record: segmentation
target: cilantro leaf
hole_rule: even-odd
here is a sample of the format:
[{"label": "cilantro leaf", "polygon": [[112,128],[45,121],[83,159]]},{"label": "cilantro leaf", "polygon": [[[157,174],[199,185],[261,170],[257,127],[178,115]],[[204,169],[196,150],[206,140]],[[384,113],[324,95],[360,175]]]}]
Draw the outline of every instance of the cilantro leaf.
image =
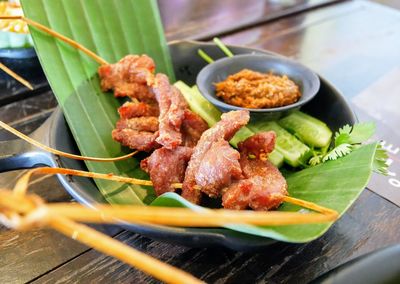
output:
[{"label": "cilantro leaf", "polygon": [[313,157],[309,160],[309,164],[312,166],[315,166],[321,163],[323,158],[323,155],[317,155]]},{"label": "cilantro leaf", "polygon": [[347,143],[343,144],[341,144],[330,151],[329,152],[328,154],[323,157],[322,161],[325,162],[329,160],[335,160],[348,154],[352,151],[352,145]]}]

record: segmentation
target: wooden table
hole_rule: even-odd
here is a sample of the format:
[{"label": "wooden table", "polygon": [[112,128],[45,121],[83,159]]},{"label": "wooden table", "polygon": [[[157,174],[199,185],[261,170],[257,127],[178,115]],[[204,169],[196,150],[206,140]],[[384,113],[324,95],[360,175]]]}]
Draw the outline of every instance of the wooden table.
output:
[{"label": "wooden table", "polygon": [[[382,0],[373,2],[357,1],[298,0],[285,2],[286,6],[276,1],[253,0],[249,1],[216,1],[162,0],[160,5],[168,39],[189,38],[208,40],[217,34],[226,42],[271,50],[296,59],[320,73],[333,83],[351,100],[362,91],[395,67],[399,67],[400,57],[400,12],[387,6],[399,8],[398,1]],[[173,265],[181,268],[209,283],[282,283],[304,283],[355,257],[400,242],[400,208],[366,188],[357,201],[347,212],[323,237],[306,244],[278,243],[264,250],[250,253],[236,252],[221,248],[191,248],[162,243],[113,227],[102,228],[117,239]],[[88,283],[132,283],[157,282],[150,277],[112,258],[108,257],[50,230],[40,230],[25,232],[16,232],[0,227],[0,283]],[[47,87],[36,93],[25,93],[13,85],[6,91],[0,93],[0,100],[6,96],[16,96],[0,105],[0,119],[27,133],[32,132],[51,114],[57,104],[51,92]],[[33,191],[52,202],[72,200],[54,178],[37,178],[32,186]],[[20,171],[0,174],[0,187],[9,187],[14,183]],[[0,140],[8,140],[11,136],[0,130]],[[170,9],[172,1],[179,9]]]}]

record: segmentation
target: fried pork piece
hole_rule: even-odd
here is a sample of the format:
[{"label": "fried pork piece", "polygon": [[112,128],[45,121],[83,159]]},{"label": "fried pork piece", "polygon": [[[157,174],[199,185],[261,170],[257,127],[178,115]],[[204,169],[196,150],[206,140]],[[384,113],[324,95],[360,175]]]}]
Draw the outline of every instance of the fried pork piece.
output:
[{"label": "fried pork piece", "polygon": [[153,82],[155,67],[154,61],[146,55],[127,55],[115,64],[103,65],[99,67],[98,71],[101,81],[101,87],[103,91],[114,90],[114,95],[117,97],[122,97],[126,96],[135,98],[142,102],[154,102],[154,95],[148,85]]},{"label": "fried pork piece", "polygon": [[[229,187],[225,189],[222,198],[224,208],[231,209],[242,210],[249,207],[255,210],[268,210],[277,208],[283,201],[283,197],[288,194],[286,181],[278,169],[273,164],[266,160],[260,159],[261,155],[257,155],[257,153],[263,153],[267,154],[274,149],[275,139],[275,132],[265,132],[254,135],[238,145],[241,153],[240,162],[244,178],[233,183]],[[249,158],[249,153],[258,156],[254,159]],[[265,141],[265,144],[260,143],[260,141]]]},{"label": "fried pork piece", "polygon": [[272,130],[267,132],[260,132],[248,138],[244,142],[240,142],[238,146],[242,154],[253,155],[257,158],[267,158],[266,155],[273,151],[275,147],[276,135]]},{"label": "fried pork piece", "polygon": [[142,102],[137,103],[129,102],[125,102],[118,110],[118,112],[121,118],[125,119],[129,119],[135,117],[149,116],[153,116],[158,117],[159,113],[159,109],[157,104],[152,104],[154,105],[144,103]]},{"label": "fried pork piece", "polygon": [[164,74],[159,73],[155,76],[154,83],[152,87],[158,103],[160,111],[159,120],[159,136],[157,139],[158,143],[169,149],[177,148],[182,142],[181,126],[185,117],[185,112],[188,108],[188,106],[180,91],[169,83],[168,77]]},{"label": "fried pork piece", "polygon": [[164,148],[157,149],[147,158],[141,161],[141,168],[149,174],[156,192],[157,196],[167,192],[172,192],[176,190],[172,186],[173,183],[180,183],[183,181],[186,167],[189,160],[192,154],[192,148],[181,146],[179,146],[172,150]]},{"label": "fried pork piece", "polygon": [[193,112],[188,109],[186,110],[185,111],[185,117],[182,124],[181,128],[181,132],[183,137],[183,143],[181,143],[185,146],[191,147],[195,147],[203,132],[207,130],[209,128],[208,125],[200,116]]},{"label": "fried pork piece", "polygon": [[226,140],[219,140],[211,145],[210,149],[205,153],[200,163],[199,169],[195,177],[196,184],[201,187],[202,192],[213,198],[219,197],[221,194],[221,189],[230,185],[234,179],[240,179],[242,176],[242,171],[239,163],[240,155],[238,151],[232,148]]},{"label": "fried pork piece", "polygon": [[158,137],[158,132],[151,132],[141,131],[130,129],[114,129],[112,132],[112,138],[123,145],[135,150],[148,152],[158,148],[161,146],[156,142],[157,135]]},{"label": "fried pork piece", "polygon": [[112,138],[123,145],[136,150],[149,152],[150,151],[160,147],[160,146],[156,141],[158,134],[158,121],[157,117],[136,117],[129,119],[121,119],[117,122],[116,129],[113,130],[112,134]]},{"label": "fried pork piece", "polygon": [[117,122],[116,127],[116,129],[130,129],[134,130],[150,132],[154,132],[158,131],[158,118],[153,116],[150,116],[146,117],[136,117],[129,119],[121,119]]},{"label": "fried pork piece", "polygon": [[[220,121],[211,128],[204,132],[201,137],[195,148],[186,170],[182,191],[182,196],[186,199],[196,204],[199,204],[201,200],[201,192],[196,186],[196,175],[201,174],[199,171],[202,161],[208,151],[212,148],[213,144],[221,140],[230,140],[237,131],[243,126],[247,124],[250,118],[248,111],[232,111],[222,115]],[[219,177],[223,180],[224,180],[224,177]],[[215,177],[214,182],[217,181]]]}]

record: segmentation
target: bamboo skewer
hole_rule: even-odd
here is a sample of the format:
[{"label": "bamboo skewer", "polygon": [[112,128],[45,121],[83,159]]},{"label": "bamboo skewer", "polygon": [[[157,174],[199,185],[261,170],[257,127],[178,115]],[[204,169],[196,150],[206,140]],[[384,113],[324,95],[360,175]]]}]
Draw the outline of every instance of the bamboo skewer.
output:
[{"label": "bamboo skewer", "polygon": [[276,226],[319,223],[333,221],[337,218],[337,213],[322,214],[316,213],[309,213],[305,214],[296,212],[270,212],[240,211],[221,209],[206,209],[199,211],[195,211],[185,208],[153,207],[125,205],[116,206],[114,205],[99,205],[91,209],[78,204],[65,203],[45,204],[39,197],[34,196],[30,199],[23,195],[17,195],[6,191],[0,192],[0,207],[23,214],[27,214],[25,220],[21,223],[26,227],[30,224],[35,224],[40,223],[52,216],[59,216],[78,222],[101,223],[117,223],[123,221],[132,223],[165,225],[183,227],[219,227],[230,224],[241,224],[271,226]]},{"label": "bamboo skewer", "polygon": [[[251,211],[237,211],[222,209],[218,209],[214,210],[204,209],[200,215],[192,210],[179,208],[170,208],[167,213],[163,207],[162,211],[159,207],[143,207],[135,208],[131,206],[113,206],[111,207],[102,205],[97,207],[98,212],[84,208],[76,208],[74,212],[69,210],[65,204],[51,205],[52,210],[59,214],[61,212],[70,218],[78,221],[97,222],[109,222],[117,218],[133,222],[137,221],[149,223],[153,223],[178,226],[221,226],[225,224],[238,222],[259,225],[283,225],[327,222],[335,220],[338,216],[337,212],[331,209],[320,206],[314,203],[286,196],[283,201],[295,204],[320,213],[321,214],[309,213],[305,214],[297,212],[259,212],[255,213]],[[111,180],[119,182],[150,186],[152,185],[152,181],[117,176],[110,174],[101,174],[90,172],[61,168],[51,168],[45,167],[31,170],[19,179],[14,188],[15,195],[22,196],[24,195],[30,179],[33,174],[66,174],[93,178],[97,178]],[[179,188],[183,185],[176,182],[175,187]],[[190,218],[182,219],[184,215],[190,216]],[[14,201],[17,205],[20,202]],[[71,206],[80,207],[75,205]]]},{"label": "bamboo skewer", "polygon": [[328,215],[316,213],[281,212],[275,211],[268,212],[240,211],[221,209],[206,209],[200,212],[196,212],[186,208],[173,208],[133,206],[106,206],[96,206],[95,210],[83,207],[79,204],[59,203],[58,204],[48,205],[47,209],[50,215],[53,214],[61,215],[73,220],[80,222],[101,223],[114,223],[118,220],[134,223],[143,223],[183,227],[221,227],[230,224],[244,224],[262,226],[278,226],[304,224],[310,224],[334,221],[338,214],[330,214]]},{"label": "bamboo skewer", "polygon": [[27,24],[47,33],[48,34],[57,38],[65,42],[75,48],[82,51],[83,52],[92,58],[101,65],[105,65],[109,63],[108,62],[87,48],[75,41],[49,28],[37,22],[25,17],[21,16],[0,16],[0,19],[5,20],[15,19],[19,19],[25,21]]},{"label": "bamboo skewer", "polygon": [[78,224],[66,218],[59,217],[53,218],[49,221],[49,226],[69,237],[73,237],[74,239],[108,255],[112,256],[157,278],[158,279],[167,283],[180,283],[184,284],[189,283],[204,283],[190,274],[165,263],[137,250],[84,225]]},{"label": "bamboo skewer", "polygon": [[[195,221],[195,219],[181,220],[180,216],[188,211],[180,212],[176,216],[177,220],[172,220],[170,216],[164,212],[156,213],[157,207],[144,209],[140,207],[138,214],[123,207],[114,207],[120,209],[117,213],[119,218],[125,221],[137,221],[150,222],[159,224],[179,226],[221,226],[227,223],[231,223],[238,220],[256,225],[282,225],[310,223],[316,223],[335,220],[337,217],[337,212],[328,208],[320,206],[314,203],[286,196],[282,199],[286,202],[301,206],[308,209],[321,213],[322,214],[307,214],[288,212],[268,212],[267,219],[257,219],[252,215],[249,219],[245,219],[249,216],[240,215],[235,211],[232,212],[232,217],[227,217],[223,215],[223,211],[219,217],[223,219],[215,219],[211,215],[206,224],[203,220]],[[114,174],[104,174],[61,168],[52,168],[46,167],[31,170],[18,180],[13,191],[19,194],[24,194],[32,174],[57,174],[72,175],[93,178],[105,179],[113,181],[138,185],[149,186],[153,185],[151,181],[113,175]],[[98,213],[91,210],[82,209],[79,214],[71,215],[67,215],[71,218],[77,218],[76,221],[99,222],[111,221],[109,219],[104,219],[98,218]],[[176,188],[182,188],[182,183],[176,183],[172,185]],[[79,215],[84,216],[90,216],[91,220],[80,219]],[[153,219],[148,219],[152,212],[156,215]],[[101,205],[100,211],[109,209]],[[56,206],[59,211],[63,209]],[[143,210],[151,210],[146,213]],[[242,220],[241,217],[246,218]],[[299,219],[292,219],[297,217]],[[190,211],[190,214],[194,212]]]},{"label": "bamboo skewer", "polygon": [[67,153],[50,147],[39,142],[20,132],[2,121],[0,121],[0,127],[1,127],[20,138],[33,145],[46,151],[60,156],[77,160],[81,160],[101,162],[111,162],[123,160],[131,157],[138,153],[138,151],[135,151],[126,155],[113,158],[103,158],[84,156]]},{"label": "bamboo skewer", "polygon": [[2,70],[9,75],[22,84],[28,88],[28,89],[33,90],[33,86],[26,80],[17,74],[6,66],[4,64],[0,63],[0,69]]}]

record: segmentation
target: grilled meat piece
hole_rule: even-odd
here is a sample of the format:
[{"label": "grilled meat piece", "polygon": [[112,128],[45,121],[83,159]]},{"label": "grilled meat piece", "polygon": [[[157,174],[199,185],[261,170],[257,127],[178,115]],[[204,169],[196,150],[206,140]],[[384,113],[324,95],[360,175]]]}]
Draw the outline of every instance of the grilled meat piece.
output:
[{"label": "grilled meat piece", "polygon": [[203,132],[207,130],[209,128],[208,125],[200,116],[188,109],[186,109],[185,112],[185,117],[182,124],[181,129],[181,130],[183,137],[183,143],[181,143],[185,146],[191,147],[195,147]]},{"label": "grilled meat piece", "polygon": [[116,127],[116,129],[131,129],[140,131],[153,132],[153,133],[157,131],[158,131],[158,118],[153,116],[148,116],[150,117],[136,117],[129,119],[121,119],[117,122]]},{"label": "grilled meat piece", "polygon": [[287,185],[285,180],[281,173],[273,164],[268,161],[264,161],[257,159],[252,160],[248,158],[245,166],[243,161],[242,166],[243,173],[246,178],[233,183],[226,189],[224,191],[222,198],[223,207],[229,209],[243,210],[249,207],[255,210],[268,210],[277,208],[283,201],[283,197],[287,194]]},{"label": "grilled meat piece", "polygon": [[148,85],[152,83],[154,75],[155,67],[154,61],[146,55],[128,55],[115,64],[103,65],[99,67],[98,71],[101,81],[101,87],[103,91],[114,90],[114,95],[117,97],[122,97],[126,96],[137,99],[142,102],[154,102],[154,95]]},{"label": "grilled meat piece", "polygon": [[[205,131],[202,135],[194,150],[193,154],[189,162],[188,167],[186,170],[182,191],[182,196],[186,199],[196,204],[200,203],[201,199],[201,192],[196,186],[196,176],[198,172],[205,154],[212,148],[213,144],[221,140],[230,140],[237,131],[243,126],[247,124],[250,118],[248,111],[232,111],[222,115],[220,121],[211,128]],[[224,180],[225,176],[220,179]]]},{"label": "grilled meat piece", "polygon": [[156,141],[158,134],[158,118],[153,116],[143,117],[136,117],[128,119],[120,119],[116,125],[116,129],[113,130],[112,135],[113,139],[125,146],[126,146],[132,149],[136,149],[140,151],[150,151],[160,147],[160,146]]},{"label": "grilled meat piece", "polygon": [[196,184],[201,187],[201,191],[213,198],[219,197],[221,194],[221,189],[230,185],[234,179],[240,179],[242,171],[239,163],[240,155],[238,151],[230,146],[226,140],[219,140],[211,145],[210,149],[203,155],[198,171],[195,177]]},{"label": "grilled meat piece", "polygon": [[[268,210],[276,208],[283,202],[283,197],[288,194],[287,189],[287,184],[285,179],[280,172],[273,164],[268,161],[263,159],[262,154],[269,154],[274,148],[276,134],[273,132],[259,133],[247,139],[243,142],[238,144],[241,155],[240,164],[244,178],[233,183],[229,187],[225,189],[222,198],[224,208],[231,209],[245,209],[249,207],[255,210]],[[257,155],[254,159],[249,158],[249,154]],[[264,140],[264,144],[259,142]]]},{"label": "grilled meat piece", "polygon": [[187,164],[192,154],[192,148],[182,146],[178,146],[177,148],[170,150],[171,149],[161,148],[156,150],[147,158],[141,161],[140,167],[149,174],[156,192],[157,196],[167,192],[173,192],[176,190],[172,186],[173,183],[181,183],[183,180]]},{"label": "grilled meat piece", "polygon": [[158,117],[159,113],[159,110],[158,105],[154,104],[154,105],[147,104],[142,102],[137,103],[129,102],[125,102],[120,108],[119,106],[118,112],[121,118],[128,119],[135,117],[149,116],[153,116]]},{"label": "grilled meat piece", "polygon": [[120,143],[124,146],[141,151],[149,152],[160,147],[160,146],[156,141],[157,135],[158,137],[158,132],[153,132],[141,131],[125,128],[127,129],[114,129],[112,132],[112,138],[116,141]]},{"label": "grilled meat piece", "polygon": [[239,143],[238,146],[241,153],[244,154],[249,155],[249,154],[253,155],[257,158],[266,159],[268,154],[273,151],[275,147],[276,135],[272,130],[267,132],[260,132],[248,138],[244,141]]},{"label": "grilled meat piece", "polygon": [[[103,91],[114,90],[115,97],[121,97],[128,96],[140,102],[128,102],[121,106],[118,111],[122,120],[118,123],[117,128],[113,133],[113,137],[124,145],[131,147],[138,145],[144,140],[147,142],[143,146],[139,146],[138,150],[147,149],[147,151],[151,150],[151,145],[155,147],[160,144],[168,149],[172,149],[182,145],[195,146],[202,132],[207,128],[207,124],[198,116],[190,111],[186,102],[179,90],[170,84],[167,76],[163,74],[154,74],[155,70],[155,65],[153,60],[149,57],[145,55],[128,55],[115,64],[103,65],[98,70],[101,81],[101,86]],[[157,126],[152,119],[138,119],[145,117],[156,117],[157,115],[159,122]],[[157,131],[156,142],[151,141],[155,133],[146,133]],[[138,137],[142,132],[146,136],[142,138]],[[144,122],[148,122],[150,124],[146,128]],[[130,129],[135,131],[125,131],[125,129]],[[128,137],[131,133],[134,137]],[[134,140],[139,138],[139,142]]]},{"label": "grilled meat piece", "polygon": [[159,120],[160,124],[159,131],[159,137],[157,138],[157,142],[167,148],[172,149],[182,144],[182,137],[181,128],[185,115],[185,110],[189,109],[185,100],[179,90],[170,84],[167,76],[163,74],[157,74],[155,77],[154,84],[152,87],[158,103],[160,111]]}]

